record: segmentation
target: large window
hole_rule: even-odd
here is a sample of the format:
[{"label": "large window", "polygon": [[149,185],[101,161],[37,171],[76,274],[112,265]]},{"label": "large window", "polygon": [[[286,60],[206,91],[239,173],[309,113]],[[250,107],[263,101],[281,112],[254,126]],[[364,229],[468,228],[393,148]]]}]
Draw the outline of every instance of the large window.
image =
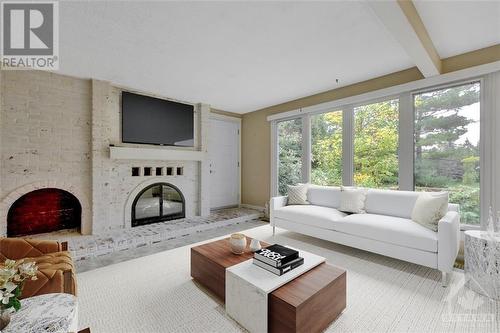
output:
[{"label": "large window", "polygon": [[461,223],[468,224],[480,224],[480,185],[479,181],[480,171],[480,151],[479,147],[480,119],[480,82],[467,84],[423,93],[414,95],[415,123],[415,156],[414,163],[415,185],[416,190],[433,191],[447,190],[450,194],[450,202],[460,204],[461,216]]},{"label": "large window", "polygon": [[277,126],[278,142],[278,157],[279,161],[278,166],[278,190],[280,194],[285,195],[287,194],[287,185],[294,185],[302,181],[302,119],[299,118],[278,122]]},{"label": "large window", "polygon": [[332,112],[324,113],[311,116],[311,183],[319,185],[342,185],[342,111],[334,111]]},{"label": "large window", "polygon": [[395,99],[387,101],[365,105],[354,108],[354,184],[358,186],[377,188],[387,188],[398,189],[398,123],[399,116],[398,107],[399,101]]},{"label": "large window", "polygon": [[[397,95],[364,101],[356,96],[348,99],[349,103],[334,101],[304,109],[287,112],[281,120],[275,115],[271,116],[273,134],[277,149],[273,149],[273,194],[287,195],[287,185],[305,182],[321,185],[352,185],[370,188],[393,189],[424,191],[448,191],[449,201],[460,205],[461,224],[478,226],[487,217],[484,211],[490,204],[496,211],[498,204],[490,189],[496,170],[492,161],[482,155],[494,149],[496,140],[490,133],[494,128],[480,119],[482,114],[490,115],[493,123],[496,119],[492,108],[484,109],[480,104],[482,92],[487,105],[494,102],[496,97],[493,93],[495,84],[491,76],[438,87],[428,88],[417,82],[414,86],[422,90],[402,91]],[[483,189],[480,185],[480,175],[485,185]]]}]

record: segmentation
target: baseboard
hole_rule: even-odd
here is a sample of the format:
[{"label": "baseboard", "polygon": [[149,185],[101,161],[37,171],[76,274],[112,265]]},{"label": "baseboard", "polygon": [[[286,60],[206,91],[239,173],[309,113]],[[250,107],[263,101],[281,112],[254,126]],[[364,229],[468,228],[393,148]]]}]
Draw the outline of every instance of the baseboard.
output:
[{"label": "baseboard", "polygon": [[245,204],[243,204],[239,205],[243,208],[246,208],[253,209],[257,210],[261,212],[265,212],[265,207],[253,205]]}]

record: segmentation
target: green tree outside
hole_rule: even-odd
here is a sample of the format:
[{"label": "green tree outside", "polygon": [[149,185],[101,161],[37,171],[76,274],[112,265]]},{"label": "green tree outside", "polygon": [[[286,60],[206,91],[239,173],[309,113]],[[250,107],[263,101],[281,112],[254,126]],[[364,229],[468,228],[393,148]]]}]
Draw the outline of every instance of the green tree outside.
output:
[{"label": "green tree outside", "polygon": [[[479,198],[479,142],[471,142],[477,135],[471,126],[479,121],[479,82],[418,94],[414,96],[415,121],[414,126],[415,150],[414,163],[415,191],[448,191],[450,195],[450,202],[460,204],[462,223],[478,224],[480,211]],[[357,186],[398,189],[398,146],[399,110],[398,99],[355,107],[354,130],[354,181]],[[311,182],[320,185],[342,185],[342,111],[334,111],[311,116]],[[278,123],[279,143],[279,192],[286,195],[287,184],[296,184],[302,180],[302,125],[301,118]]]}]

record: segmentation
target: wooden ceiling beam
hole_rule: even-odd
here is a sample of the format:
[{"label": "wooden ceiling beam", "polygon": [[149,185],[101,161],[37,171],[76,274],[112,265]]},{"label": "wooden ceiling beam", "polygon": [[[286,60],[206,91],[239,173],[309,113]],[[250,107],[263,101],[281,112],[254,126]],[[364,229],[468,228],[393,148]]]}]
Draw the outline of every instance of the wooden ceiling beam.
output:
[{"label": "wooden ceiling beam", "polygon": [[429,77],[441,74],[441,60],[423,23],[413,3],[408,0],[390,0],[386,1],[367,1],[375,14],[381,22],[404,49],[424,76]]}]

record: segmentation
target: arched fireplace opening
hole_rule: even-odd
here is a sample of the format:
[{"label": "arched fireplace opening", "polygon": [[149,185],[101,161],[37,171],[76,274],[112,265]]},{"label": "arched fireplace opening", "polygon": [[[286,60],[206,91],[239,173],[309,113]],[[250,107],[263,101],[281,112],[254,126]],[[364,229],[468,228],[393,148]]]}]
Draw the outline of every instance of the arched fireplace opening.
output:
[{"label": "arched fireplace opening", "polygon": [[178,188],[171,184],[165,183],[155,183],[144,188],[135,198],[132,205],[132,227],[176,219],[183,218],[185,217],[185,200],[183,194]]},{"label": "arched fireplace opening", "polygon": [[7,219],[7,236],[12,237],[38,234],[51,232],[59,230],[68,229],[80,228],[81,224],[81,220],[82,208],[78,199],[72,194],[66,191],[55,188],[45,188],[30,192],[22,196],[13,203],[8,212]]}]

